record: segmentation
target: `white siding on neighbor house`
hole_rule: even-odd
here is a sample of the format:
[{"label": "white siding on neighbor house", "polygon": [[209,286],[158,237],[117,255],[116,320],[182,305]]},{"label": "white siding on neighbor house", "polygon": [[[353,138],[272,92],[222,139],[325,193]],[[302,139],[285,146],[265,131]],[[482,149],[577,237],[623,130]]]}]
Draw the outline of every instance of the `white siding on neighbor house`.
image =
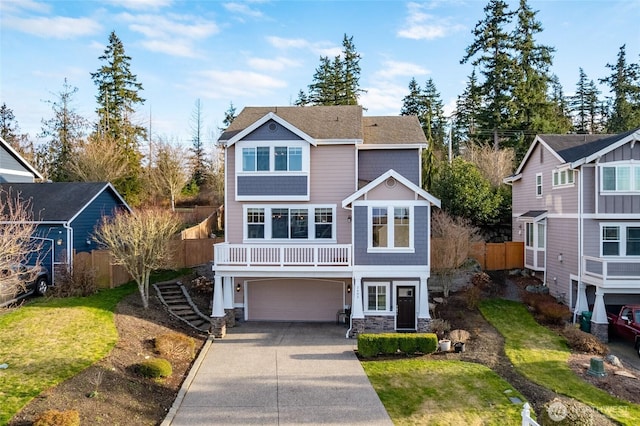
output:
[{"label": "white siding on neighbor house", "polygon": [[316,280],[309,279],[272,279],[251,281],[246,283],[247,301],[245,308],[247,315],[247,320],[260,321],[299,321],[322,322],[335,321],[337,312],[344,308],[345,301],[344,290],[347,284],[342,281]]}]

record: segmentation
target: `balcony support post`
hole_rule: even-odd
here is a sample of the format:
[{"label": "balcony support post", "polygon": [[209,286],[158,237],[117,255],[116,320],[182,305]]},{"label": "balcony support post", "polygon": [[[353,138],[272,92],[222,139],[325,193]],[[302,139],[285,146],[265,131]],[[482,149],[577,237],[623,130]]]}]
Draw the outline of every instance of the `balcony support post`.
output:
[{"label": "balcony support post", "polygon": [[595,335],[600,340],[606,344],[608,341],[608,322],[604,300],[604,293],[600,287],[596,287],[595,300],[591,323],[591,333]]}]

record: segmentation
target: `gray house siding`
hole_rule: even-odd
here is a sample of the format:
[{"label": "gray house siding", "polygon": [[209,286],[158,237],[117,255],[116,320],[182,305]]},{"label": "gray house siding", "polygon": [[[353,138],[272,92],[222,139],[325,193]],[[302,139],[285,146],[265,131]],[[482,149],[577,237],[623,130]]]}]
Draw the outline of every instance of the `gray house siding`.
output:
[{"label": "gray house siding", "polygon": [[304,196],[308,195],[308,180],[307,176],[237,176],[237,196]]},{"label": "gray house siding", "polygon": [[[547,221],[547,251],[546,273],[547,283],[552,294],[561,298],[568,304],[570,300],[570,274],[577,275],[579,262],[578,255],[578,220],[571,218],[554,218]],[[561,261],[558,255],[562,255]]]},{"label": "gray house siding", "polygon": [[[5,170],[4,172],[0,171],[0,183],[30,183],[34,181],[34,177],[31,171],[26,168],[0,144],[0,170]],[[29,176],[25,176],[21,174],[11,173],[14,171],[20,173],[29,173]]]},{"label": "gray house siding", "polygon": [[368,208],[365,206],[356,206],[354,209],[354,234],[353,255],[354,265],[428,265],[429,256],[428,249],[428,214],[429,207],[425,206],[418,206],[414,208],[415,219],[414,230],[414,253],[367,253],[368,239]]},{"label": "gray house siding", "polygon": [[0,173],[0,183],[32,183],[34,180],[33,176],[30,177],[28,176],[17,175],[9,173]]},{"label": "gray house siding", "polygon": [[[71,223],[73,230],[73,248],[78,252],[90,251],[96,249],[96,244],[92,241],[92,237],[103,216],[112,216],[115,210],[122,205],[110,191],[106,190],[96,197]],[[86,244],[88,240],[91,244]]]},{"label": "gray house siding", "polygon": [[416,185],[420,187],[420,158],[418,149],[409,149],[405,150],[362,150],[358,151],[358,180],[369,182],[374,180],[382,174],[392,169],[399,173]]},{"label": "gray house siding", "polygon": [[[598,213],[603,214],[628,214],[640,212],[640,196],[634,195],[599,195],[599,181],[594,180],[595,187],[598,191],[594,192],[598,197]],[[604,155],[600,160],[599,164],[602,165],[608,162],[612,162],[630,160],[640,160],[640,149],[637,147],[631,148],[630,144],[626,144]]]},{"label": "gray house siding", "polygon": [[262,141],[294,140],[302,140],[299,136],[284,127],[273,120],[268,121],[243,138],[243,140]]}]

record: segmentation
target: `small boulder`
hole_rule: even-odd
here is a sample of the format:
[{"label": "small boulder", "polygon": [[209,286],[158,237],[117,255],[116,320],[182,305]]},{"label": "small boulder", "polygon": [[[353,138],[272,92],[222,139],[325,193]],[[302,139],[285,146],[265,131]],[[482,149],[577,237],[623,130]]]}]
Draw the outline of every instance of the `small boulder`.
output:
[{"label": "small boulder", "polygon": [[617,356],[610,354],[605,357],[606,362],[616,367],[621,367],[623,366],[621,362]]}]

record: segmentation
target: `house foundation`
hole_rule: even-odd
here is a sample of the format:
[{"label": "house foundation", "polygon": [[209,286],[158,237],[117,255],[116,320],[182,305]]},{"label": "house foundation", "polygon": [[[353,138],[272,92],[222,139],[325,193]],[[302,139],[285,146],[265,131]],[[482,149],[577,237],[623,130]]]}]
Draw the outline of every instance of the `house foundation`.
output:
[{"label": "house foundation", "polygon": [[423,333],[430,332],[431,330],[431,319],[427,318],[418,318],[417,327],[417,332]]},{"label": "house foundation", "polygon": [[216,338],[221,338],[225,336],[227,327],[226,322],[226,316],[221,317],[215,317],[211,318],[211,322],[210,333]]},{"label": "house foundation", "polygon": [[236,318],[235,313],[235,309],[231,308],[233,309],[225,309],[225,313],[226,325],[227,328],[232,328],[235,326]]},{"label": "house foundation", "polygon": [[604,343],[608,343],[609,339],[608,338],[608,334],[609,324],[600,324],[593,322],[591,322],[591,334],[593,334],[599,340]]},{"label": "house foundation", "polygon": [[358,334],[363,334],[365,330],[365,319],[363,318],[360,319],[352,318],[351,323],[351,328],[349,332],[349,338],[357,338]]}]

